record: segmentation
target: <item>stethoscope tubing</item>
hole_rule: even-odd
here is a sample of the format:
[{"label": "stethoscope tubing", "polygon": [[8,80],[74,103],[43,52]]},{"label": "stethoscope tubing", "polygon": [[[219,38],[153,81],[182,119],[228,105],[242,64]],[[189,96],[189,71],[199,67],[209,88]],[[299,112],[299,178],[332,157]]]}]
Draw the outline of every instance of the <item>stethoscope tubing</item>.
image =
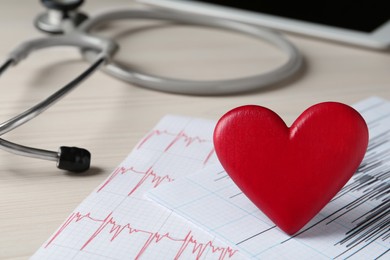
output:
[{"label": "stethoscope tubing", "polygon": [[[83,81],[101,66],[105,61],[105,57],[100,57],[77,77],[48,97],[31,108],[0,124],[0,136],[26,123],[39,115],[49,108],[73,90]],[[60,155],[58,151],[50,151],[31,147],[25,146],[8,141],[4,139],[0,138],[0,147],[7,151],[15,154],[29,157],[54,161],[58,161]],[[12,64],[12,60],[7,60],[0,69],[0,75]]]},{"label": "stethoscope tubing", "polygon": [[[8,120],[0,124],[0,136],[26,123],[41,114],[77,87],[84,80],[105,63],[109,61],[114,52],[117,50],[117,46],[113,41],[94,36],[90,36],[79,31],[68,24],[64,24],[67,26],[68,33],[64,35],[59,35],[28,40],[20,44],[10,53],[8,58],[0,68],[0,75],[12,66],[16,65],[34,51],[50,47],[61,46],[71,46],[79,48],[85,48],[97,50],[98,54],[88,68],[78,76],[67,84],[42,101],[30,108]],[[68,147],[60,147],[58,151],[50,151],[42,149],[25,146],[0,138],[0,148],[9,152],[19,155],[35,158],[56,161],[58,165],[64,165],[63,155],[61,151],[68,151]],[[79,157],[80,152],[84,156],[88,151],[76,147],[76,153],[72,147],[72,153]],[[72,167],[77,171],[86,167],[85,164],[82,168]],[[64,155],[69,157],[69,152]]]},{"label": "stethoscope tubing", "polygon": [[[271,71],[252,76],[225,80],[197,81],[186,80],[161,77],[129,69],[118,63],[113,60],[109,63],[102,67],[103,71],[115,77],[136,85],[155,90],[173,93],[191,95],[213,95],[234,94],[251,91],[261,88],[267,87],[271,85],[284,80],[295,74],[302,67],[303,59],[299,50],[279,33],[273,32],[265,28],[262,28],[221,18],[199,15],[195,15],[183,12],[178,12],[156,9],[132,9],[107,12],[93,17],[82,24],[78,30],[88,34],[94,29],[105,23],[112,21],[128,19],[142,19],[159,20],[206,27],[211,27],[231,31],[242,34],[271,43],[284,52],[287,56],[287,60],[277,68]],[[86,59],[91,62],[96,55],[96,52],[84,49],[83,54]]]},{"label": "stethoscope tubing", "polygon": [[[280,35],[271,31],[225,19],[159,10],[145,9],[131,9],[108,12],[93,17],[85,22],[78,28],[73,28],[70,24],[64,23],[65,34],[63,35],[30,40],[26,41],[19,45],[10,53],[9,57],[0,68],[0,75],[6,71],[10,66],[15,65],[34,51],[55,46],[73,46],[81,49],[84,58],[90,62],[90,66],[77,77],[45,99],[29,109],[0,124],[0,137],[6,133],[26,123],[42,113],[74,89],[84,80],[99,68],[115,77],[140,86],[160,91],[192,95],[215,95],[239,93],[265,87],[285,79],[297,72],[302,64],[302,57],[299,51],[287,40]],[[106,39],[90,34],[92,30],[104,23],[123,19],[147,19],[168,21],[217,28],[245,34],[271,43],[286,53],[288,57],[287,61],[275,70],[252,76],[234,79],[215,81],[198,81],[182,80],[156,76],[134,70],[130,70],[114,62],[112,58],[119,46],[112,39]],[[78,172],[88,170],[90,162],[90,153],[85,149],[74,147],[60,147],[58,151],[51,151],[20,145],[0,138],[0,148],[12,153],[25,156],[53,161],[57,161],[57,166],[62,169]]]},{"label": "stethoscope tubing", "polygon": [[8,58],[0,68],[0,75],[6,71],[11,65],[15,66],[16,65],[34,51],[50,47],[61,46],[71,46],[79,48],[85,48],[97,50],[98,54],[94,59],[91,66],[88,69],[66,85],[48,97],[43,101],[7,121],[0,124],[0,136],[27,122],[40,114],[80,84],[80,82],[96,70],[96,68],[104,63],[109,61],[114,52],[117,50],[117,46],[113,41],[94,36],[90,36],[80,32],[76,29],[75,29],[65,35],[63,35],[34,39],[23,42],[11,51]]}]

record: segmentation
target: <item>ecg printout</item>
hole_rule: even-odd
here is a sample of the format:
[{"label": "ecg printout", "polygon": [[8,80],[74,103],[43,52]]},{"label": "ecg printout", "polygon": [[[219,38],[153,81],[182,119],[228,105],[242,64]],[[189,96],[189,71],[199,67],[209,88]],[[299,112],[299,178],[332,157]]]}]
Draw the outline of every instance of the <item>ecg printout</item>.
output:
[{"label": "ecg printout", "polygon": [[299,232],[294,237],[290,237],[281,231],[251,203],[225,172],[220,164],[210,166],[193,175],[182,178],[171,184],[166,184],[148,193],[148,197],[171,209],[178,214],[234,246],[249,257],[259,259],[390,259],[390,102],[377,98],[371,98],[355,105],[356,109],[360,112],[367,122],[370,132],[370,139],[368,149],[364,159],[357,172],[345,186],[321,212]]},{"label": "ecg printout", "polygon": [[159,122],[155,128],[142,139],[126,159],[113,171],[109,177],[86,198],[70,215],[58,229],[41,247],[32,257],[32,259],[180,259],[242,259],[243,257],[237,250],[216,239],[211,235],[168,210],[153,202],[144,198],[145,192],[162,184],[170,182],[187,174],[193,173],[202,168],[217,161],[212,144],[212,134],[216,122],[208,120],[174,116],[166,116]]}]

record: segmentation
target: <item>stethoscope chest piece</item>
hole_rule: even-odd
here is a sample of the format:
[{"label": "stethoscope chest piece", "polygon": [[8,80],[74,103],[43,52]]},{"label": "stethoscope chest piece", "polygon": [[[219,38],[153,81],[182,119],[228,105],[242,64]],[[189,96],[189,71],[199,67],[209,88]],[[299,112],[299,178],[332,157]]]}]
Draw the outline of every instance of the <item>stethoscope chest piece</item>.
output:
[{"label": "stethoscope chest piece", "polygon": [[83,4],[84,0],[41,0],[42,4],[47,8],[47,11],[37,16],[34,23],[37,28],[42,31],[47,33],[54,34],[62,34],[63,32],[62,23],[65,18],[71,20],[74,25],[77,26],[86,20],[88,16],[81,12],[76,10]]}]

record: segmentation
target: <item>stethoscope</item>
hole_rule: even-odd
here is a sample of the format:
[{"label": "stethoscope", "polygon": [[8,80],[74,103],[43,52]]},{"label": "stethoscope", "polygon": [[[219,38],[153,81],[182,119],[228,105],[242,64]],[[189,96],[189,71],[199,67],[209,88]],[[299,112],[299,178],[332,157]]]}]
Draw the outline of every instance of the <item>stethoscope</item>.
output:
[{"label": "stethoscope", "polygon": [[[71,91],[95,71],[99,68],[112,76],[136,85],[155,90],[188,95],[212,95],[231,94],[253,90],[265,87],[283,80],[298,72],[302,64],[302,57],[299,51],[288,41],[280,35],[269,30],[235,21],[207,16],[203,16],[182,12],[151,9],[132,9],[106,12],[89,18],[84,14],[77,11],[78,7],[82,4],[83,0],[70,0],[66,1],[56,0],[40,0],[48,8],[47,12],[38,16],[34,24],[40,29],[53,34],[62,34],[43,38],[26,41],[19,45],[10,53],[8,58],[0,68],[0,75],[12,65],[16,65],[31,53],[36,50],[54,46],[73,46],[79,48],[84,58],[90,62],[90,66],[76,78],[42,101],[29,109],[0,124],[0,136],[18,127],[39,115]],[[105,23],[124,19],[143,19],[162,20],[193,25],[211,27],[236,32],[269,42],[287,54],[287,60],[277,68],[268,72],[252,76],[234,79],[213,81],[197,81],[183,80],[161,77],[129,69],[111,59],[119,47],[112,39],[106,39],[90,34],[92,30]],[[91,157],[90,153],[82,148],[61,146],[58,151],[49,151],[17,144],[0,138],[0,148],[15,154],[57,162],[57,167],[64,170],[75,172],[82,172],[89,169]]]}]

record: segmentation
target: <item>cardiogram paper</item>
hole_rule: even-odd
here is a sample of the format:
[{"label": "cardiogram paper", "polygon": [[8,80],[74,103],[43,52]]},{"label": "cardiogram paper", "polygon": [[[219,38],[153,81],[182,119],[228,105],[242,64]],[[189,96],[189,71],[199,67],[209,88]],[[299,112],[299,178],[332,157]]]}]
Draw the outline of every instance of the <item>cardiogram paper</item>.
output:
[{"label": "cardiogram paper", "polygon": [[371,98],[354,105],[365,119],[369,127],[370,139],[366,155],[360,167],[354,176],[347,184],[323,210],[295,236],[290,237],[281,231],[249,201],[229,177],[220,164],[215,164],[204,169],[194,175],[188,176],[149,192],[148,197],[152,199],[199,226],[213,235],[223,240],[233,247],[238,249],[249,258],[258,259],[390,259],[390,102],[377,98]]},{"label": "cardiogram paper", "polygon": [[69,216],[53,235],[46,241],[32,257],[32,259],[160,259],[242,259],[243,257],[236,248],[230,246],[159,205],[144,198],[144,193],[159,186],[173,181],[217,162],[212,143],[212,133],[216,122],[207,120],[175,116],[166,116],[141,140],[127,158],[112,172],[110,176],[89,195]]}]

